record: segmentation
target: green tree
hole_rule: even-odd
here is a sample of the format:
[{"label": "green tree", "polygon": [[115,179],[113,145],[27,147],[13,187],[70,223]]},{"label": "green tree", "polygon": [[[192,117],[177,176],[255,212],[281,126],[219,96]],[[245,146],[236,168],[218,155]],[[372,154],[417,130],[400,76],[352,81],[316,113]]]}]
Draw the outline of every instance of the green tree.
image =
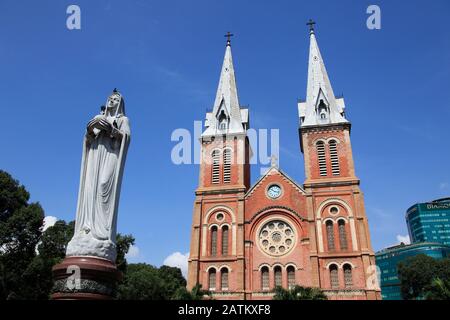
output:
[{"label": "green tree", "polygon": [[158,276],[157,268],[144,263],[140,263],[136,264],[129,264],[126,273],[122,282],[118,288],[118,299],[125,300],[162,300],[161,290],[162,292],[162,284]]},{"label": "green tree", "polygon": [[29,203],[29,194],[23,185],[20,185],[18,181],[13,179],[7,172],[0,170],[0,299],[26,299],[34,297],[27,281],[27,275],[29,271],[33,266],[32,262],[36,255],[36,248],[41,236],[44,216],[44,212],[39,203]]},{"label": "green tree", "polygon": [[171,267],[163,266],[159,269],[153,266],[143,263],[139,263],[137,264],[129,264],[123,280],[118,289],[118,298],[122,300],[169,300],[179,288],[186,285],[186,280],[182,277],[180,269]]},{"label": "green tree", "polygon": [[52,226],[48,228],[42,235],[38,247],[38,255],[36,255],[27,269],[24,274],[24,279],[28,284],[25,289],[27,299],[48,299],[53,285],[52,268],[55,264],[60,263],[64,258],[67,244],[73,236],[74,228],[74,221],[67,223],[63,220],[59,220]]},{"label": "green tree", "polygon": [[126,235],[122,236],[119,232],[116,237],[116,246],[117,252],[116,263],[117,267],[121,272],[126,273],[127,267],[127,261],[125,257],[128,252],[130,248],[135,242],[135,238],[131,235]]},{"label": "green tree", "polygon": [[178,289],[186,286],[186,281],[183,276],[180,268],[163,265],[158,270],[159,276],[163,284],[164,300],[170,300]]},{"label": "green tree", "polygon": [[202,290],[202,285],[197,283],[192,289],[191,291],[187,290],[188,289],[184,286],[177,289],[172,297],[172,300],[199,300],[210,299],[211,297],[211,292],[206,290]]},{"label": "green tree", "polygon": [[428,288],[425,293],[425,298],[428,300],[450,300],[450,281],[446,280],[443,280],[439,278],[435,278],[432,282],[431,284]]},{"label": "green tree", "polygon": [[278,285],[274,290],[275,294],[272,300],[327,300],[326,295],[318,288],[304,287],[296,285],[292,288],[288,290]]},{"label": "green tree", "polygon": [[[424,254],[420,254],[413,257],[408,258],[398,264],[398,274],[401,285],[401,291],[403,299],[407,300],[420,299],[426,298],[430,299],[436,296],[441,284],[445,285],[446,282],[450,281],[450,258],[438,260]],[[439,279],[443,282],[441,283],[435,279]]]},{"label": "green tree", "polygon": [[[44,232],[42,231],[44,216],[44,212],[39,203],[28,203],[30,196],[25,187],[7,173],[0,170],[0,300],[11,299],[48,299],[53,285],[52,272],[52,267],[64,259],[67,245],[74,233],[74,221],[67,223],[61,219]],[[125,273],[127,264],[125,256],[135,239],[130,235],[123,236],[118,234],[116,239],[117,247],[117,261],[118,269]]]}]

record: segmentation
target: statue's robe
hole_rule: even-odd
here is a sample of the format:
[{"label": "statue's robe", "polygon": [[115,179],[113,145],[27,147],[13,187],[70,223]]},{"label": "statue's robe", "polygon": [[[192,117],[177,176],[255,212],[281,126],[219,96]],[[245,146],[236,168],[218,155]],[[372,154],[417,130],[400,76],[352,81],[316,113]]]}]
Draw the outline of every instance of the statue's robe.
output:
[{"label": "statue's robe", "polygon": [[67,250],[67,256],[95,256],[114,261],[116,257],[115,241],[117,213],[120,195],[120,188],[127,151],[130,140],[130,128],[128,118],[120,114],[116,116],[107,116],[108,121],[113,125],[115,129],[121,132],[121,136],[115,137],[104,131],[94,129],[94,137],[87,132],[84,139],[82,161],[74,238],[69,243]]}]

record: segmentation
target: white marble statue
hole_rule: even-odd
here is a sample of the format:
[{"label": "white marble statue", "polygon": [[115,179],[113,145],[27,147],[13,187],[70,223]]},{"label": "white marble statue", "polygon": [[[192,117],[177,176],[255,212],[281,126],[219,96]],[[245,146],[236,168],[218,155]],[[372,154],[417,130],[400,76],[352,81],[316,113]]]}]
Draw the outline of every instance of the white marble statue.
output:
[{"label": "white marble statue", "polygon": [[75,233],[68,245],[66,256],[92,256],[107,259],[115,263],[116,255],[116,225],[122,177],[128,147],[130,140],[130,132],[129,121],[125,114],[124,99],[116,89],[108,99],[106,106],[101,113],[88,122],[84,140],[75,228]]}]

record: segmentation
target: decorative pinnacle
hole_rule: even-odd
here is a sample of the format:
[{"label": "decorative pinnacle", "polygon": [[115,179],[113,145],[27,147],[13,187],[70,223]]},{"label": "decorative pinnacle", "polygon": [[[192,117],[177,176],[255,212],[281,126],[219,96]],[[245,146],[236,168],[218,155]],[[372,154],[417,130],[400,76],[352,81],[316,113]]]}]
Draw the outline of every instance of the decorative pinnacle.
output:
[{"label": "decorative pinnacle", "polygon": [[315,22],[311,19],[310,18],[308,22],[309,23],[305,24],[309,26],[310,33],[314,33],[314,25],[317,23]]},{"label": "decorative pinnacle", "polygon": [[230,38],[235,35],[233,34],[228,31],[226,35],[224,36],[227,37],[227,46],[230,46],[231,44],[231,40]]},{"label": "decorative pinnacle", "polygon": [[271,167],[275,168],[278,167],[278,158],[274,155],[272,155],[271,158]]}]

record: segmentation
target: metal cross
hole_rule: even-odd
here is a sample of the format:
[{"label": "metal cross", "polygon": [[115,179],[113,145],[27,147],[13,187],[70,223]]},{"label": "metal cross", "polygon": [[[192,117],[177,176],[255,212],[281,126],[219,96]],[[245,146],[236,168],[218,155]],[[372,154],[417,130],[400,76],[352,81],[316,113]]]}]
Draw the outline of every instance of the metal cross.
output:
[{"label": "metal cross", "polygon": [[310,29],[310,31],[314,31],[314,25],[317,23],[315,22],[311,19],[309,19],[309,22],[305,25],[308,25]]},{"label": "metal cross", "polygon": [[233,34],[228,31],[226,35],[224,36],[227,37],[227,44],[230,44],[231,41],[230,40],[231,37],[235,35]]}]

